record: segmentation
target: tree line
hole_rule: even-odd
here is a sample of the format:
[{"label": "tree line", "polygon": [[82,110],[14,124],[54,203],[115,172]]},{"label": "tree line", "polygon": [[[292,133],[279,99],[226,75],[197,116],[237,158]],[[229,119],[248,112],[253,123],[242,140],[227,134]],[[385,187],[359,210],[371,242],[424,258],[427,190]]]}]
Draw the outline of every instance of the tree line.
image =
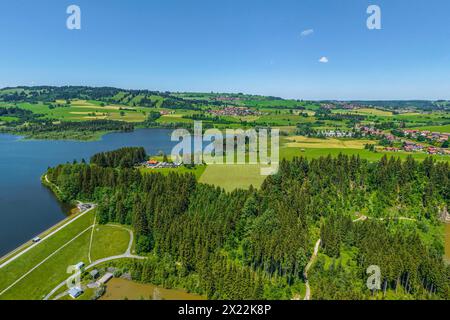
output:
[{"label": "tree line", "polygon": [[118,168],[116,167],[125,168],[131,168],[137,164],[143,162],[147,157],[146,150],[142,147],[126,147],[114,151],[97,153],[90,158],[90,163],[97,165],[101,167],[107,167]]},{"label": "tree line", "polygon": [[[137,169],[83,164],[64,164],[48,170],[48,178],[62,189],[67,201],[76,199],[97,202],[100,223],[114,222],[131,225],[136,234],[136,250],[142,254],[149,254],[149,259],[144,262],[130,262],[129,267],[137,279],[167,286],[180,286],[215,299],[290,299],[302,286],[304,269],[310,257],[319,233],[323,239],[323,255],[311,272],[316,298],[355,299],[371,297],[373,292],[364,287],[366,277],[365,270],[370,265],[379,265],[383,271],[383,290],[401,291],[416,298],[449,298],[449,269],[442,260],[443,250],[442,241],[421,238],[427,228],[437,225],[439,209],[449,204],[450,174],[448,163],[436,163],[430,158],[420,163],[410,158],[402,162],[398,159],[385,157],[375,164],[358,158],[341,155],[310,160],[298,157],[290,161],[282,161],[278,174],[267,178],[260,189],[238,190],[227,192],[219,188],[198,183],[193,175],[163,174],[141,174]],[[399,215],[416,219],[418,224],[391,220],[352,223],[351,219],[358,212],[373,217],[387,217]],[[349,251],[358,253],[344,263],[341,259]]]}]

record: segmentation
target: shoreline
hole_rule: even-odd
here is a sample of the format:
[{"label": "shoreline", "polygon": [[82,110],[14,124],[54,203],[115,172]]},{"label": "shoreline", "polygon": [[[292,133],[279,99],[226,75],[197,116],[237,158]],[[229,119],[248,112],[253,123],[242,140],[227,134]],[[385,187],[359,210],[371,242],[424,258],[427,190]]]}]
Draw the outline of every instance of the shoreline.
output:
[{"label": "shoreline", "polygon": [[[37,237],[41,238],[41,241],[37,243],[33,243],[31,238],[30,239],[16,248],[0,257],[0,268],[4,266],[2,265],[7,262],[11,259],[19,255],[24,251],[35,245],[39,244],[44,239],[53,232],[66,225],[72,222],[72,221],[90,210],[86,211],[81,211],[77,208],[75,204],[69,204],[75,207],[71,211],[76,209],[76,213],[69,213],[65,218],[53,225],[39,233]],[[47,179],[47,174],[41,176],[41,182],[44,186],[48,188],[55,197],[55,200],[61,203],[65,203],[60,199],[59,190],[52,187],[52,183]]]},{"label": "shoreline", "polygon": [[[170,130],[175,128],[163,126],[150,126],[136,125],[133,131],[123,131],[117,130],[88,132],[91,134],[85,139],[81,138],[81,139],[75,137],[71,138],[58,138],[62,135],[66,133],[74,133],[74,131],[47,132],[43,132],[42,136],[36,135],[38,136],[25,132],[13,132],[6,130],[0,130],[0,134],[7,134],[13,136],[18,137],[17,141],[57,141],[80,142],[91,142],[102,141],[103,137],[109,134],[118,133],[127,133],[134,132],[138,130],[147,129],[157,129]],[[51,134],[47,136],[47,134]]]},{"label": "shoreline", "polygon": [[73,222],[77,218],[81,216],[88,211],[82,212],[80,211],[67,217],[62,220],[49,228],[43,231],[37,236],[41,238],[41,241],[37,243],[33,243],[31,239],[21,245],[15,249],[0,257],[0,270],[5,262],[13,258],[25,250],[29,249],[29,248],[42,242],[44,239],[46,237],[60,228],[65,226],[67,224]]}]

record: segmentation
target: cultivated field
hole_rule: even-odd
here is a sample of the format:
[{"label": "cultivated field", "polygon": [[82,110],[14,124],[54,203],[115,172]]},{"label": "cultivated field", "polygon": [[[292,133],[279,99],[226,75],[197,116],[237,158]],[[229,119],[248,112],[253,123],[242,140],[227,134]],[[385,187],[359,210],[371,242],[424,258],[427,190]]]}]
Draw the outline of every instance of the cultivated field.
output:
[{"label": "cultivated field", "polygon": [[259,188],[266,177],[261,175],[259,165],[209,165],[198,182],[214,185],[222,188],[227,191],[231,191],[238,188],[247,189],[252,185],[257,188]]},{"label": "cultivated field", "polygon": [[338,139],[330,138],[326,139],[314,138],[310,138],[302,136],[295,136],[287,138],[286,146],[290,147],[305,148],[316,148],[343,149],[364,149],[365,144],[374,144],[374,141],[370,140],[357,139]]}]

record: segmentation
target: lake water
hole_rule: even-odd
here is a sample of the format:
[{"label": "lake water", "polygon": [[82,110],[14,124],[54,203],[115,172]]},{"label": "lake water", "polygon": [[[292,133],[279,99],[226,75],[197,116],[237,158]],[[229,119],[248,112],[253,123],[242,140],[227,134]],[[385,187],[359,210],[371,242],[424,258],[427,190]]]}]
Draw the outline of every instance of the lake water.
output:
[{"label": "lake water", "polygon": [[68,209],[58,202],[49,190],[40,183],[40,176],[50,167],[69,161],[84,159],[88,160],[95,153],[117,149],[126,146],[144,146],[148,154],[156,154],[160,151],[170,153],[175,143],[170,141],[171,130],[157,129],[143,129],[128,133],[114,133],[106,135],[100,141],[90,142],[66,141],[24,140],[19,137],[0,133],[0,257],[62,220],[66,215]]}]

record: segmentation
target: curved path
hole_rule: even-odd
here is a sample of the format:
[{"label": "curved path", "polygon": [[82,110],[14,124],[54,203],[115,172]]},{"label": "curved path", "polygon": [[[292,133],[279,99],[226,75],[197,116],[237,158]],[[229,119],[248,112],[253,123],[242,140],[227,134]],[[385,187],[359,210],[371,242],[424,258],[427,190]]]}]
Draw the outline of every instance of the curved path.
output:
[{"label": "curved path", "polygon": [[313,254],[310,260],[305,268],[304,273],[305,283],[306,287],[306,291],[305,295],[304,300],[310,300],[311,296],[311,292],[308,277],[308,272],[317,257],[321,242],[321,239],[319,239],[316,243],[315,245]]},{"label": "curved path", "polygon": [[[304,271],[304,274],[306,289],[304,300],[311,300],[311,291],[307,274],[312,265],[317,257],[320,246],[322,240],[320,238],[316,243],[313,254]],[[356,219],[351,222],[356,223],[361,221],[372,220],[377,220],[381,221],[388,220],[394,220],[413,221],[417,221],[416,219],[404,217],[381,218],[374,218],[368,217],[364,215],[361,215]],[[297,296],[293,298],[295,299],[293,300],[299,300],[298,296]]]},{"label": "curved path", "polygon": [[[111,261],[115,260],[124,259],[137,259],[142,260],[146,258],[146,257],[131,254],[131,251],[134,240],[134,235],[133,231],[129,229],[122,226],[112,224],[108,224],[108,226],[116,227],[124,229],[128,231],[130,235],[129,243],[127,249],[125,253],[121,255],[113,256],[108,257],[97,260],[91,263],[86,267],[85,267],[84,271],[87,271],[98,265]],[[74,276],[72,275],[55,287],[50,293],[45,296],[44,300],[48,300],[67,283],[68,280]],[[67,291],[57,296],[55,299],[57,299],[67,294]]]}]

